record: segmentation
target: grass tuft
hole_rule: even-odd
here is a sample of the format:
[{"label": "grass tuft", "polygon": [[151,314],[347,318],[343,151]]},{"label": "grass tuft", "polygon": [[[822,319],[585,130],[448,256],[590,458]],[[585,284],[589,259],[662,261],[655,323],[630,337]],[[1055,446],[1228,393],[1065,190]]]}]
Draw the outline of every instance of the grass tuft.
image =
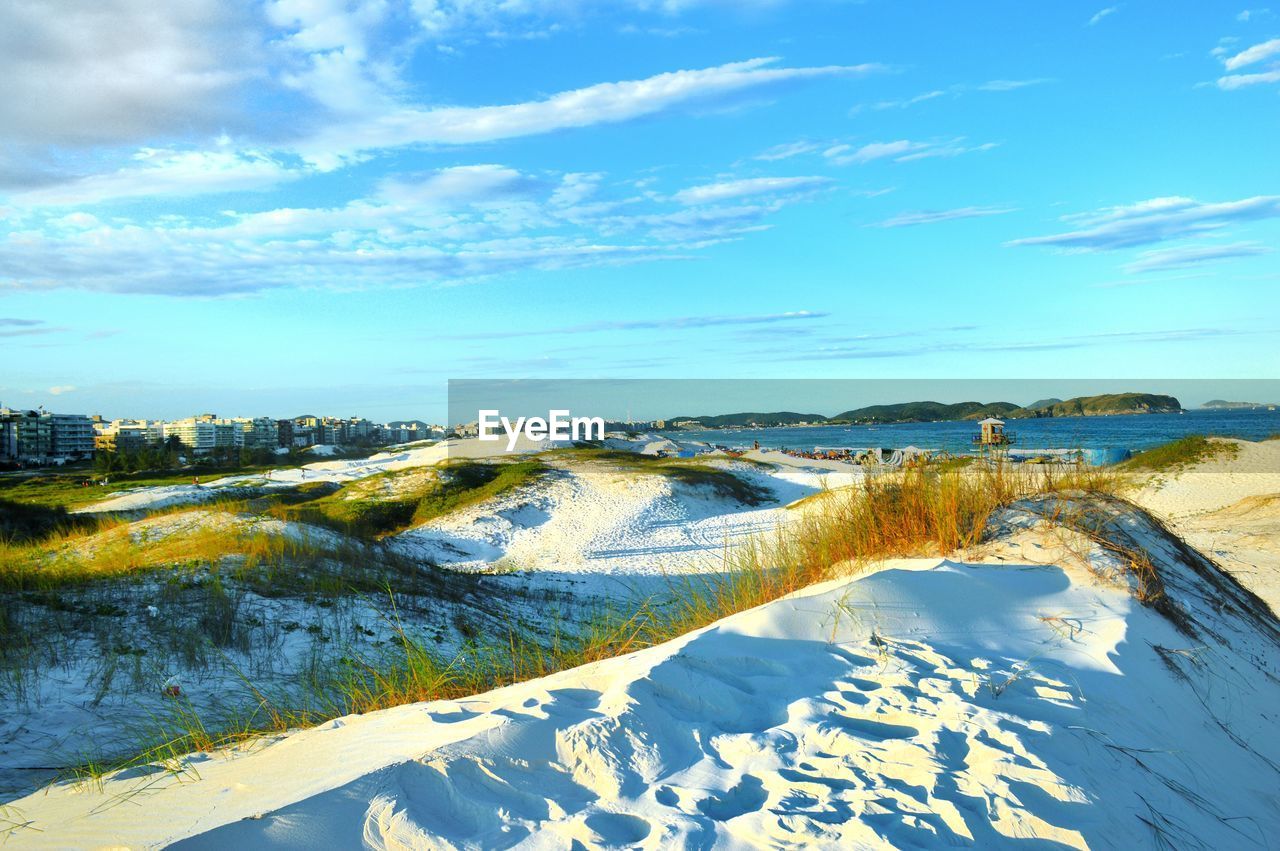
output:
[{"label": "grass tuft", "polygon": [[1235,442],[1198,435],[1191,435],[1139,453],[1118,465],[1120,469],[1135,471],[1173,471],[1219,458],[1228,459],[1235,457],[1239,451],[1239,445]]}]

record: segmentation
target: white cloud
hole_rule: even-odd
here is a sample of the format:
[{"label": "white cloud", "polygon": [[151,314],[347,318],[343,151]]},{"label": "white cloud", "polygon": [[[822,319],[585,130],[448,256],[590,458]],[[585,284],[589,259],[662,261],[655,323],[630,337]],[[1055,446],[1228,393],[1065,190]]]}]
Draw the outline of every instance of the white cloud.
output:
[{"label": "white cloud", "polygon": [[1240,75],[1229,75],[1221,77],[1217,80],[1217,85],[1224,90],[1233,90],[1249,86],[1280,82],[1280,69],[1272,71]]},{"label": "white cloud", "polygon": [[77,387],[73,385],[58,385],[47,388],[47,391],[50,395],[57,396],[76,391]]},{"label": "white cloud", "polygon": [[0,75],[5,93],[0,98],[0,141],[20,146],[67,145],[138,142],[161,135],[216,131],[240,121],[231,98],[260,68],[260,42],[243,5],[212,0],[98,0],[73,4],[64,0],[25,0],[0,4]]},{"label": "white cloud", "polygon": [[716,203],[764,194],[789,193],[810,191],[827,187],[833,182],[830,178],[813,176],[803,177],[766,177],[745,179],[708,184],[687,188],[676,193],[673,199],[682,204],[691,205]]},{"label": "white cloud", "polygon": [[[686,197],[716,200],[714,206],[683,206],[657,191],[617,197],[603,189],[603,174],[530,175],[506,166],[485,163],[384,179],[370,196],[329,208],[286,208],[244,213],[230,211],[202,218],[156,214],[150,220],[30,209],[20,224],[0,233],[0,291],[27,291],[66,287],[109,292],[150,293],[184,296],[225,296],[276,288],[324,287],[371,288],[461,283],[522,271],[567,269],[688,258],[707,246],[769,228],[769,218],[788,203],[798,202],[829,181],[825,178],[766,179],[707,187]],[[30,328],[13,323],[8,335],[31,334]],[[618,181],[613,188],[631,190],[629,181]]]},{"label": "white cloud", "polygon": [[[1215,50],[1215,54],[1220,57],[1226,70],[1234,71],[1280,56],[1280,37],[1257,44],[1231,55],[1225,49]],[[1229,74],[1216,79],[1217,86],[1224,90],[1233,90],[1249,86],[1280,82],[1280,64],[1274,63],[1266,70],[1243,74]]]},{"label": "white cloud", "polygon": [[775,67],[777,58],[759,58],[702,69],[670,72],[639,80],[603,83],[560,93],[541,100],[497,106],[420,108],[404,107],[367,119],[333,124],[295,145],[299,153],[322,169],[333,169],[347,159],[369,151],[415,144],[458,145],[522,137],[573,128],[626,121],[778,83],[834,76],[865,75],[882,69],[874,64],[793,68]]},{"label": "white cloud", "polygon": [[1233,71],[1245,66],[1259,62],[1274,56],[1280,55],[1280,37],[1250,47],[1223,60],[1224,68]]},{"label": "white cloud", "polygon": [[1007,92],[1051,82],[1049,78],[1012,79],[998,79],[988,81],[977,86],[978,91],[993,92]]},{"label": "white cloud", "polygon": [[11,201],[23,206],[59,206],[92,204],[115,199],[141,197],[184,196],[236,191],[266,189],[301,175],[301,170],[290,167],[276,157],[257,151],[182,151],[143,149],[134,154],[133,163],[111,172],[89,176],[14,194]]},{"label": "white cloud", "polygon": [[447,168],[418,179],[393,178],[382,181],[379,186],[379,196],[390,203],[405,206],[416,206],[455,209],[461,206],[494,204],[528,196],[540,183],[536,180],[504,166],[490,164]]},{"label": "white cloud", "polygon": [[898,163],[937,157],[953,157],[968,153],[988,150],[996,147],[995,143],[986,143],[974,146],[964,145],[962,138],[942,142],[925,142],[906,140],[872,143],[857,147],[846,144],[832,146],[823,152],[824,157],[836,165],[863,164],[882,159],[891,159]]},{"label": "white cloud", "polygon": [[1130,274],[1186,268],[1223,260],[1266,254],[1271,252],[1270,248],[1255,242],[1237,242],[1221,245],[1179,247],[1142,252],[1137,260],[1124,266],[1124,270]]},{"label": "white cloud", "polygon": [[901,100],[890,100],[878,102],[873,105],[873,109],[882,110],[900,108],[906,108],[924,102],[945,96],[947,92],[943,90],[934,90]]},{"label": "white cloud", "polygon": [[756,155],[755,159],[765,161],[777,161],[816,151],[822,148],[820,143],[808,141],[796,141],[789,143],[785,143],[773,146]]},{"label": "white cloud", "polygon": [[1014,246],[1045,245],[1081,251],[1105,251],[1156,243],[1216,230],[1233,223],[1280,217],[1280,196],[1258,196],[1229,202],[1205,203],[1189,198],[1175,196],[1152,199],[1130,205],[1113,207],[1065,219],[1081,226],[1074,230],[1049,236],[1025,238],[1007,243]]},{"label": "white cloud", "polygon": [[937,211],[928,210],[902,213],[876,224],[875,227],[888,228],[893,228],[937,223],[961,219],[999,215],[1013,212],[1012,208],[1002,208],[969,206],[961,208]]},{"label": "white cloud", "polygon": [[598,191],[600,182],[604,179],[604,175],[600,173],[569,173],[563,175],[560,186],[553,192],[550,200],[553,206],[560,207],[576,207],[591,197]]},{"label": "white cloud", "polygon": [[[787,0],[613,0],[609,3],[586,0],[411,0],[411,8],[428,37],[442,39],[462,35],[481,35],[496,39],[537,36],[549,30],[557,30],[559,21],[573,22],[601,10],[621,9],[670,18],[699,7],[722,5],[734,12],[783,5]],[[643,27],[628,23],[621,28],[624,33],[645,33],[665,37],[686,34],[688,27]],[[508,28],[513,25],[518,28],[513,32]]]},{"label": "white cloud", "polygon": [[1088,20],[1087,26],[1095,26],[1107,17],[1117,12],[1119,7],[1114,6],[1101,9]]},{"label": "white cloud", "polygon": [[857,148],[847,144],[842,144],[831,147],[823,152],[824,157],[839,165],[855,163],[864,163],[884,158],[895,158],[929,147],[928,143],[915,142],[908,140],[898,140],[893,142],[870,143]]}]

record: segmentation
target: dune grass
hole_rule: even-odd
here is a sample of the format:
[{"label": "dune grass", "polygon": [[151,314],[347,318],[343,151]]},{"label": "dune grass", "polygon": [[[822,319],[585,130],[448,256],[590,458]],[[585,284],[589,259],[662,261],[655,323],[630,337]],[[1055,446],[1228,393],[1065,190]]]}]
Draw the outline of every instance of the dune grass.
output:
[{"label": "dune grass", "polygon": [[[394,595],[389,593],[397,641],[376,651],[350,652],[341,664],[308,680],[303,694],[267,695],[245,680],[247,715],[212,732],[191,705],[176,701],[171,717],[161,719],[126,759],[95,760],[77,770],[81,777],[96,777],[111,769],[158,762],[180,771],[182,754],[229,746],[266,734],[315,724],[347,714],[368,712],[420,701],[459,698],[653,646],[824,580],[854,573],[883,558],[942,554],[979,543],[992,511],[1022,497],[1038,493],[1111,492],[1117,483],[1113,473],[1090,468],[1011,468],[1005,465],[974,465],[967,469],[924,467],[873,477],[862,487],[830,492],[787,526],[728,552],[726,568],[722,573],[672,578],[667,593],[635,603],[604,608],[540,634],[512,625],[505,634],[475,635],[457,653],[444,654],[400,629]],[[457,500],[500,481],[496,477],[458,492]],[[444,494],[425,510],[459,503]],[[509,464],[511,478],[534,474]]]},{"label": "dune grass", "polygon": [[106,499],[119,491],[142,487],[153,487],[190,484],[194,476],[199,476],[205,485],[229,475],[238,475],[270,468],[235,468],[212,471],[202,469],[163,473],[150,472],[109,474],[110,486],[91,484],[85,488],[83,481],[101,481],[102,475],[89,470],[70,472],[46,472],[34,475],[0,475],[0,498],[27,505],[69,509],[86,506]]},{"label": "dune grass", "polygon": [[1239,451],[1238,444],[1225,440],[1217,440],[1201,435],[1192,435],[1140,452],[1118,465],[1120,469],[1132,471],[1157,472],[1173,471],[1215,459],[1227,459],[1235,457]]},{"label": "dune grass", "polygon": [[438,474],[414,486],[402,489],[393,495],[378,493],[379,485],[394,480],[398,473],[385,473],[352,483],[316,499],[292,504],[279,503],[270,507],[267,513],[280,519],[325,527],[363,539],[378,540],[421,524],[453,511],[494,497],[528,484],[546,472],[545,465],[535,459],[510,463],[491,463],[462,461],[440,466]]},{"label": "dune grass", "polygon": [[941,554],[978,543],[992,511],[1026,495],[1070,491],[1109,492],[1116,481],[1107,472],[1090,469],[1015,471],[999,466],[970,471],[915,469],[872,480],[866,487],[829,493],[826,502],[794,523],[729,552],[726,569],[718,574],[672,577],[667,593],[630,606],[599,610],[574,629],[554,630],[550,636],[532,636],[515,630],[504,636],[472,642],[457,656],[445,659],[402,634],[394,657],[354,661],[337,682],[335,707],[350,712],[363,712],[417,701],[461,697],[660,644],[738,612],[759,606],[818,582],[855,572],[874,562],[890,557]]},{"label": "dune grass", "polygon": [[[248,565],[303,563],[327,556],[340,560],[345,554],[340,547],[302,535],[275,534],[254,529],[251,525],[208,525],[196,523],[178,533],[149,536],[138,534],[127,520],[104,517],[89,536],[80,530],[68,530],[33,543],[0,542],[0,590],[11,591],[47,590],[75,584],[137,576],[148,571],[216,567],[229,557],[238,557]],[[225,515],[234,523],[234,515]]]},{"label": "dune grass", "polygon": [[[555,450],[555,455],[581,461],[604,463],[629,472],[662,476],[690,487],[704,490],[748,506],[758,506],[771,499],[770,491],[745,479],[731,471],[695,458],[678,458],[643,455],[633,452],[592,448],[580,448],[569,450]],[[769,464],[751,459],[735,458],[734,463],[753,465],[762,468],[771,468]]]}]

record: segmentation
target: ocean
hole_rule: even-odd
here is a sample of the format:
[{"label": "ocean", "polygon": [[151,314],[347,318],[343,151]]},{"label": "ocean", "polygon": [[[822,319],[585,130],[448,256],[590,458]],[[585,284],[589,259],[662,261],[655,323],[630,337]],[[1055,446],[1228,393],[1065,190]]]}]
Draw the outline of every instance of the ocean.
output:
[{"label": "ocean", "polygon": [[[1006,430],[1015,435],[1014,449],[1127,449],[1135,452],[1189,435],[1202,434],[1257,440],[1280,434],[1280,411],[1258,410],[1230,411],[1206,410],[1175,414],[1123,415],[1092,417],[1067,417],[1007,420]],[[817,447],[834,447],[899,449],[909,446],[955,453],[972,450],[972,438],[979,429],[973,420],[882,425],[820,426],[669,432],[670,436],[732,447],[749,447],[757,440],[762,447],[811,450]]]}]

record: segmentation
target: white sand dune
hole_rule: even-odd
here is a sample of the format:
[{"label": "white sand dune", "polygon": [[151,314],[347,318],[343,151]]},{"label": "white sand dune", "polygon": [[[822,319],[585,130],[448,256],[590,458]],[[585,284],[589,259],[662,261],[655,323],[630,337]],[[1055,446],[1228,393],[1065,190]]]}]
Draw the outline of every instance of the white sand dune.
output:
[{"label": "white sand dune", "polygon": [[716,465],[768,491],[770,500],[755,509],[706,488],[684,485],[665,477],[617,469],[606,463],[554,463],[552,474],[533,486],[452,514],[398,535],[395,544],[406,554],[457,570],[477,570],[499,565],[513,569],[638,576],[720,570],[726,547],[751,535],[771,532],[788,519],[785,505],[826,487],[845,486],[860,479],[862,470],[845,464],[840,471],[791,465],[770,469],[709,457],[705,463]]},{"label": "white sand dune", "polygon": [[[1057,564],[895,561],[870,576],[829,582],[648,650],[464,700],[413,705],[338,721],[231,754],[196,755],[180,775],[118,776],[98,790],[63,785],[12,803],[5,817],[30,825],[14,838],[44,847],[316,848],[815,847],[1012,846],[1028,839],[1048,847],[1264,847],[1280,830],[1280,745],[1270,713],[1280,702],[1277,622],[1205,562],[1149,524],[1104,505],[1097,509],[1117,539],[1143,545],[1158,560],[1178,622],[1134,601],[1124,584],[1106,579],[1124,566],[1098,548]],[[1006,513],[1004,535],[1022,538],[1049,504]]]},{"label": "white sand dune", "polygon": [[312,482],[347,483],[381,473],[437,464],[447,456],[448,448],[443,442],[429,446],[380,453],[364,459],[324,461],[293,468],[282,468],[263,473],[226,476],[199,484],[195,483],[134,488],[121,491],[100,502],[76,510],[82,513],[137,511],[208,501],[249,488],[256,490],[285,489]]}]

